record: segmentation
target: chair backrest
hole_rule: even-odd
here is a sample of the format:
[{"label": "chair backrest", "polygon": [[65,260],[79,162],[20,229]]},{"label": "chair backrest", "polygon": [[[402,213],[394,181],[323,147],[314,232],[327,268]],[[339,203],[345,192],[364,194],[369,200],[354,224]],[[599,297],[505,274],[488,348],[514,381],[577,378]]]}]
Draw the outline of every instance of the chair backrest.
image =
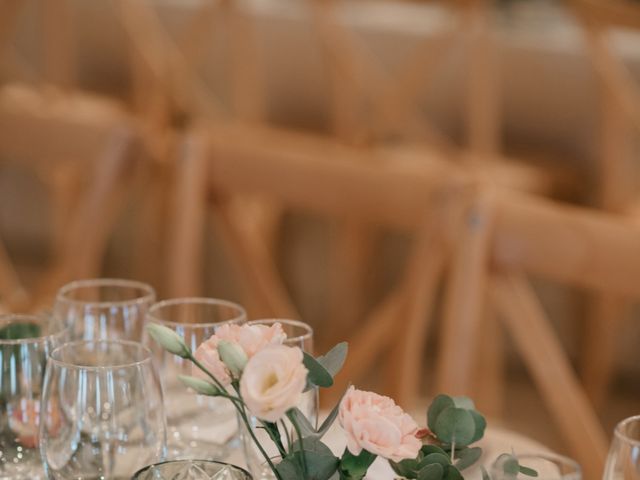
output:
[{"label": "chair backrest", "polygon": [[[497,71],[489,14],[492,3],[482,0],[460,0],[449,2],[390,2],[390,7],[405,8],[409,3],[417,15],[441,17],[446,11],[451,14],[434,33],[425,28],[411,51],[390,72],[375,50],[371,48],[357,32],[357,28],[346,21],[341,8],[351,3],[340,0],[311,0],[312,16],[326,57],[333,88],[332,111],[334,130],[344,139],[365,143],[397,137],[412,140],[426,141],[444,153],[453,154],[453,141],[431,122],[422,110],[424,95],[442,67],[465,47],[469,60],[465,69],[466,86],[465,118],[467,143],[470,148],[481,154],[495,153],[498,148]],[[357,7],[366,13],[366,3]]]},{"label": "chair backrest", "polygon": [[[41,1],[19,0],[8,0],[0,5],[0,58],[11,74],[15,74],[17,80],[35,82],[41,85],[54,86],[62,90],[69,90],[77,85],[77,67],[76,42],[73,25],[74,21],[73,9],[68,0]],[[30,18],[39,23],[28,26],[34,29],[28,33],[35,33],[36,42],[35,57],[27,59],[19,53],[12,41],[12,36],[19,28],[21,16],[29,12]]]},{"label": "chair backrest", "polygon": [[[566,206],[552,201],[530,196],[493,192],[480,188],[481,195],[473,198],[457,234],[452,273],[450,277],[444,311],[444,324],[438,369],[439,388],[457,395],[469,394],[480,348],[481,334],[488,325],[482,314],[487,307],[498,314],[530,372],[542,397],[565,438],[572,453],[583,466],[586,479],[601,478],[607,447],[607,437],[560,341],[528,277],[533,276],[614,296],[639,297],[640,262],[636,253],[640,242],[640,227],[628,218],[577,207]],[[466,346],[461,350],[455,347],[461,344]]]},{"label": "chair backrest", "polygon": [[[187,18],[181,31],[174,32],[163,22],[157,6],[146,0],[118,0],[121,19],[139,59],[155,78],[154,84],[173,104],[165,106],[170,109],[177,107],[186,115],[194,115],[212,119],[237,119],[255,121],[265,117],[262,71],[251,21],[241,9],[236,2],[228,0],[211,0],[181,5],[182,12]],[[218,44],[226,46],[221,64],[225,63],[223,85],[220,90],[213,87],[204,67],[214,64],[211,57],[212,52],[204,47]],[[225,34],[222,42],[212,42],[212,35],[221,32]],[[149,84],[140,86],[140,90],[149,92]]]},{"label": "chair backrest", "polygon": [[601,126],[601,152],[599,156],[599,204],[610,210],[622,211],[628,209],[636,196],[636,187],[630,182],[633,177],[630,155],[629,135],[631,130],[640,131],[640,86],[622,60],[611,48],[610,34],[613,29],[627,29],[640,30],[640,6],[625,0],[568,0],[583,28],[590,59],[596,72],[601,88],[602,107]]}]

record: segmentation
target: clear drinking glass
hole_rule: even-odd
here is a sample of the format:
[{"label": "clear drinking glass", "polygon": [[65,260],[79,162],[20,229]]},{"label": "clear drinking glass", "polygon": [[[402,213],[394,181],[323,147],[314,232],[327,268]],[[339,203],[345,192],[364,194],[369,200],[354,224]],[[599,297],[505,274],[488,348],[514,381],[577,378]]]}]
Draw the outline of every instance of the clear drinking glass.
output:
[{"label": "clear drinking glass", "polygon": [[[546,454],[523,454],[515,455],[520,465],[528,467],[537,471],[538,475],[534,480],[581,480],[582,476],[581,468],[577,462],[570,458],[550,453]],[[523,480],[534,478],[519,474],[515,476],[506,473],[494,463],[491,470],[491,476],[492,480],[513,480],[516,478]]]},{"label": "clear drinking glass", "polygon": [[50,480],[104,480],[129,479],[134,472],[144,466],[164,459],[166,435],[163,400],[159,380],[153,368],[151,352],[140,343],[118,340],[71,342],[55,349],[49,358],[43,388],[44,421],[40,425],[40,447],[45,470]]},{"label": "clear drinking glass", "polygon": [[[191,362],[167,352],[153,340],[145,335],[145,343],[151,350],[162,382],[166,407],[168,434],[168,459],[192,459],[227,460],[231,451],[238,449],[240,443],[234,406],[228,400],[198,395],[189,389],[179,380],[178,375],[192,375],[194,367]],[[202,343],[213,335],[220,326],[227,323],[244,323],[246,319],[246,311],[239,305],[228,301],[205,298],[183,298],[163,301],[152,306],[147,315],[147,322],[160,324],[176,331],[193,351]]]},{"label": "clear drinking glass", "polygon": [[603,478],[605,480],[640,480],[640,415],[625,419],[616,426],[614,433],[614,438],[610,448]]},{"label": "clear drinking glass", "polygon": [[94,340],[117,339],[141,341],[142,337],[142,328],[147,310],[155,301],[156,296],[153,288],[145,283],[135,281],[118,279],[93,279],[72,282],[59,289],[54,306],[54,315],[72,327],[72,337],[77,340]]},{"label": "clear drinking glass", "polygon": [[[302,351],[313,354],[313,330],[311,326],[301,321],[284,319],[262,319],[247,322],[251,325],[264,325],[269,326],[279,322],[287,336],[284,345],[299,347]],[[272,479],[274,476],[264,458],[258,450],[244,426],[242,438],[248,467],[256,479]],[[312,424],[317,423],[318,413],[318,390],[314,388],[305,393],[298,408],[302,411]],[[254,429],[254,434],[265,449],[269,456],[276,458],[279,453],[263,429],[258,427],[260,423],[258,419],[251,417],[251,422]],[[284,420],[290,430],[289,434],[294,438],[295,432],[288,420]]]},{"label": "clear drinking glass", "polygon": [[48,355],[57,346],[65,341],[67,332],[60,324],[56,324],[50,316],[5,315],[0,317],[0,480],[15,480],[40,479],[44,476],[38,443],[38,435],[41,409],[40,405],[41,389]]},{"label": "clear drinking glass", "polygon": [[131,480],[165,480],[169,479],[190,480],[252,480],[251,475],[245,470],[237,466],[215,461],[193,460],[177,460],[151,465],[136,472]]}]

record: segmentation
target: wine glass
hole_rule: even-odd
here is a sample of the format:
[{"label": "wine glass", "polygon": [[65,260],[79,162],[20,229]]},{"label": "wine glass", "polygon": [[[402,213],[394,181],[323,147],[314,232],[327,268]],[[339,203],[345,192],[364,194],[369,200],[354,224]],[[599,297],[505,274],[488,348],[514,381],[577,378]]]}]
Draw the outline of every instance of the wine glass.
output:
[{"label": "wine glass", "polygon": [[517,473],[515,474],[505,471],[504,466],[501,461],[496,461],[491,468],[491,480],[513,480],[517,479],[522,480],[581,480],[582,476],[581,468],[577,462],[570,458],[551,453],[541,453],[539,454],[522,454],[514,455],[520,465],[534,470],[538,473],[536,477],[532,477]]},{"label": "wine glass", "polygon": [[620,422],[615,428],[613,441],[609,451],[603,478],[605,480],[640,480],[640,414],[626,419]]},{"label": "wine glass", "polygon": [[[189,389],[179,380],[178,375],[192,375],[193,369],[191,362],[168,352],[146,335],[144,342],[153,353],[154,361],[159,372],[163,388],[167,415],[168,439],[168,459],[201,459],[216,460],[227,459],[230,452],[239,446],[238,426],[233,405],[226,399],[198,395]],[[193,352],[202,343],[213,335],[221,325],[231,323],[239,324],[246,322],[246,311],[239,305],[228,301],[205,298],[182,298],[163,301],[152,306],[148,312],[146,321],[162,325],[173,330],[179,334]]]},{"label": "wine glass", "polygon": [[131,480],[181,479],[186,480],[252,480],[251,475],[245,470],[234,465],[215,461],[193,460],[176,460],[150,465],[135,473]]},{"label": "wine glass", "polygon": [[22,480],[43,478],[44,473],[38,446],[38,435],[41,409],[40,398],[47,357],[54,348],[65,341],[67,332],[63,326],[47,316],[17,315],[5,315],[0,317],[0,479]]},{"label": "wine glass", "polygon": [[[251,325],[259,325],[270,326],[279,322],[287,337],[283,344],[292,347],[298,347],[304,352],[313,354],[313,342],[314,336],[312,327],[302,321],[285,319],[260,319],[247,322]],[[259,451],[244,426],[242,436],[246,459],[250,470],[256,478],[265,479],[271,479],[275,477]],[[303,394],[301,403],[297,406],[312,424],[316,424],[318,416],[318,388],[313,388]],[[261,422],[253,416],[251,422],[255,436],[264,447],[269,456],[277,459],[278,451],[263,428],[258,428]],[[295,432],[289,420],[284,420],[291,437],[295,437]],[[281,426],[281,436],[285,434]]]},{"label": "wine glass", "polygon": [[92,340],[119,339],[141,341],[142,337],[142,328],[147,310],[154,302],[156,297],[154,289],[145,283],[135,281],[118,279],[91,279],[71,282],[60,289],[56,297],[54,308],[54,315],[72,327],[72,337],[77,340]]},{"label": "wine glass", "polygon": [[152,365],[151,351],[139,343],[121,340],[73,341],[57,348],[50,354],[43,387],[44,420],[40,424],[40,449],[48,479],[103,480],[128,479],[133,472],[146,465],[163,460],[165,451],[166,435],[163,400],[159,381]]}]

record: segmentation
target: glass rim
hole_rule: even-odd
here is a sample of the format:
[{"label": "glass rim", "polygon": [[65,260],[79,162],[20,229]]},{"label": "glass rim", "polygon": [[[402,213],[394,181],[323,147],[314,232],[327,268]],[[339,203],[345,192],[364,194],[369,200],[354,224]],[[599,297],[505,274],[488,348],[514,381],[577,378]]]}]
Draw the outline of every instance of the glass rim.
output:
[{"label": "glass rim", "polygon": [[231,467],[243,473],[248,479],[252,478],[250,472],[239,466],[226,462],[218,461],[214,460],[194,459],[176,459],[172,460],[166,460],[161,462],[153,463],[142,468],[138,470],[133,474],[132,478],[135,479],[141,474],[153,468],[172,463],[200,462],[203,463],[211,463],[219,465]]},{"label": "glass rim", "polygon": [[313,327],[303,321],[291,319],[269,318],[260,319],[252,320],[247,322],[248,325],[259,325],[279,323],[283,325],[288,325],[303,329],[305,333],[295,336],[287,336],[285,343],[290,342],[305,341],[311,339],[314,333]]},{"label": "glass rim", "polygon": [[[569,466],[573,471],[569,473],[561,475],[561,479],[581,479],[582,469],[579,463],[571,457],[552,452],[542,452],[538,453],[530,452],[525,452],[523,453],[516,453],[514,456],[519,460],[524,460],[528,458],[535,458],[551,462],[560,463]],[[543,480],[546,477],[543,475],[535,478]]]},{"label": "glass rim", "polygon": [[620,440],[622,440],[635,446],[640,446],[640,439],[631,438],[625,433],[624,429],[630,424],[636,422],[640,422],[640,415],[635,415],[624,419],[617,424],[614,431],[615,436]]},{"label": "glass rim", "polygon": [[[133,305],[153,302],[156,297],[155,289],[147,283],[135,280],[115,278],[93,278],[73,281],[62,286],[58,291],[56,295],[56,303],[65,303],[70,304],[100,307]],[[91,287],[125,287],[141,290],[141,295],[127,300],[123,300],[103,301],[99,300],[95,301],[70,298],[69,293],[80,288],[88,288]]]},{"label": "glass rim", "polygon": [[[154,303],[148,310],[146,314],[146,321],[152,322],[167,326],[186,326],[198,328],[199,327],[208,327],[217,325],[221,325],[229,323],[237,323],[247,320],[247,311],[239,304],[228,300],[205,297],[186,297],[182,298],[178,297],[164,300]],[[163,320],[154,315],[156,311],[169,306],[181,305],[184,304],[194,305],[198,304],[210,306],[224,306],[233,308],[238,311],[238,315],[230,319],[217,322],[202,322],[192,323],[180,322],[169,320]]]},{"label": "glass rim", "polygon": [[[139,342],[124,340],[110,340],[105,339],[101,340],[83,340],[68,342],[55,348],[51,353],[48,360],[52,365],[79,370],[99,371],[102,370],[111,370],[134,367],[148,363],[150,364],[152,360],[152,354],[149,348]],[[134,347],[144,353],[144,359],[110,365],[81,365],[56,358],[54,356],[64,349],[73,347],[75,349],[81,346],[91,344],[115,344],[128,347]]]},{"label": "glass rim", "polygon": [[[31,337],[18,339],[0,339],[0,345],[20,345],[40,343],[49,339],[55,339],[60,337],[69,331],[70,327],[61,322],[56,331],[46,335],[40,335],[35,337]],[[47,315],[27,314],[3,313],[5,314],[0,314],[0,322],[5,319],[25,319],[36,320],[38,324],[40,324],[48,319]],[[51,316],[50,320],[55,320],[55,317]]]}]

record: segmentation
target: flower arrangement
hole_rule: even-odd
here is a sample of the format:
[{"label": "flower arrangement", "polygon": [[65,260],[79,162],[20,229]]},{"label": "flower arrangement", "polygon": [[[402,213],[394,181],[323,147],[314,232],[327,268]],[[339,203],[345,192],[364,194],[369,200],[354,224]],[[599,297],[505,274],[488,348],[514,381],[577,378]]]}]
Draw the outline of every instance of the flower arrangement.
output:
[{"label": "flower arrangement", "polygon": [[[350,387],[320,426],[313,425],[297,407],[304,392],[314,388],[329,388],[345,362],[348,348],[346,343],[338,344],[323,356],[314,357],[298,348],[284,345],[286,338],[280,324],[268,325],[224,325],[209,339],[192,352],[178,334],[168,328],[155,324],[147,325],[148,333],[167,351],[191,361],[194,366],[193,376],[180,376],[180,380],[199,394],[226,398],[233,404],[253,441],[277,480],[359,480],[364,478],[369,468],[377,457],[385,458],[399,478],[423,480],[463,480],[462,471],[475,463],[481,456],[481,448],[472,445],[483,437],[487,422],[468,397],[437,396],[428,408],[425,429],[421,427],[390,398]],[[538,476],[535,471],[519,464],[514,455],[504,453],[495,462],[508,479],[519,475]],[[339,458],[321,440],[337,419],[346,436],[347,446]],[[279,452],[277,459],[271,458],[256,437],[249,419],[255,416]],[[284,419],[292,424],[294,435],[290,434]],[[488,472],[482,468],[483,480],[491,480]]]}]

